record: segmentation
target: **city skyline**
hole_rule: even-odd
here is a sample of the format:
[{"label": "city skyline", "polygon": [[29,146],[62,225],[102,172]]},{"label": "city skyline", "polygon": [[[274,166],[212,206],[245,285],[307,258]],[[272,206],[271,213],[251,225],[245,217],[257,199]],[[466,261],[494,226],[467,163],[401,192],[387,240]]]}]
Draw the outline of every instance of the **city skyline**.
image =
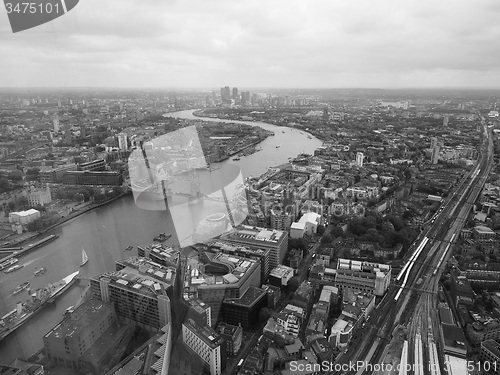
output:
[{"label": "city skyline", "polygon": [[265,87],[288,88],[499,88],[498,48],[494,46],[500,30],[494,23],[500,13],[500,5],[492,1],[475,4],[459,4],[447,0],[433,5],[428,1],[401,4],[388,0],[375,3],[364,1],[355,5],[337,2],[320,1],[313,5],[299,2],[276,2],[270,6],[258,1],[234,4],[227,1],[155,4],[153,8],[128,1],[102,3],[95,0],[88,0],[70,13],[51,22],[13,35],[8,25],[7,12],[0,12],[2,41],[0,52],[4,58],[1,64],[0,81],[3,87],[61,87],[174,88],[217,87],[226,82],[239,88]]}]

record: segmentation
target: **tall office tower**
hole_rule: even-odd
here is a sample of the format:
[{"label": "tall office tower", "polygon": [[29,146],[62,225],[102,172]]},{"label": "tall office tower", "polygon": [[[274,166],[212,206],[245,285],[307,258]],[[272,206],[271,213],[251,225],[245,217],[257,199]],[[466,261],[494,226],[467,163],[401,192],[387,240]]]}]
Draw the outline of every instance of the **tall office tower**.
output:
[{"label": "tall office tower", "polygon": [[127,138],[127,134],[125,133],[119,133],[118,136],[118,141],[119,149],[122,150],[126,150],[128,149]]},{"label": "tall office tower", "polygon": [[432,137],[431,140],[431,144],[430,146],[431,150],[435,148],[437,145],[438,147],[438,138],[436,137]]},{"label": "tall office tower", "polygon": [[235,99],[238,97],[238,89],[237,87],[233,87],[232,92],[232,98]]},{"label": "tall office tower", "polygon": [[252,94],[251,97],[251,104],[254,105],[258,103],[258,98],[257,94]]},{"label": "tall office tower", "polygon": [[53,122],[54,132],[57,133],[59,132],[60,128],[59,122],[59,118],[57,113],[54,113],[53,118]]},{"label": "tall office tower", "polygon": [[58,107],[62,107],[62,104],[60,99],[58,99]]},{"label": "tall office tower", "polygon": [[363,166],[364,154],[361,152],[357,152],[356,155],[356,166],[361,167]]},{"label": "tall office tower", "polygon": [[431,163],[433,164],[437,164],[439,160],[439,153],[440,149],[439,146],[435,146],[432,150]]},{"label": "tall office tower", "polygon": [[182,324],[182,331],[183,343],[196,355],[201,359],[206,367],[210,369],[210,375],[221,375],[226,365],[227,351],[225,340],[215,330],[208,326],[200,326],[189,317],[186,322]]},{"label": "tall office tower", "polygon": [[221,100],[224,102],[226,102],[230,101],[231,97],[231,94],[229,86],[227,86],[222,88],[221,89]]},{"label": "tall office tower", "polygon": [[67,144],[71,144],[72,140],[72,135],[71,126],[72,125],[68,124],[65,129],[64,136],[64,142]]},{"label": "tall office tower", "polygon": [[443,118],[443,127],[447,127],[449,122],[449,116],[447,115],[446,114]]},{"label": "tall office tower", "polygon": [[245,91],[241,92],[241,103],[242,105],[246,105],[250,104],[250,92],[248,91]]}]

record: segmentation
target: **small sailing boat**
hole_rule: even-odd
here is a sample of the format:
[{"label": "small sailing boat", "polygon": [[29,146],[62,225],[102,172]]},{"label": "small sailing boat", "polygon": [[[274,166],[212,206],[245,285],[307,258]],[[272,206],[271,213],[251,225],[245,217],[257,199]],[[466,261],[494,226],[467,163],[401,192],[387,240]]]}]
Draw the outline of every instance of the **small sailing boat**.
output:
[{"label": "small sailing boat", "polygon": [[82,245],[82,260],[80,264],[81,267],[85,265],[88,261],[88,257]]}]

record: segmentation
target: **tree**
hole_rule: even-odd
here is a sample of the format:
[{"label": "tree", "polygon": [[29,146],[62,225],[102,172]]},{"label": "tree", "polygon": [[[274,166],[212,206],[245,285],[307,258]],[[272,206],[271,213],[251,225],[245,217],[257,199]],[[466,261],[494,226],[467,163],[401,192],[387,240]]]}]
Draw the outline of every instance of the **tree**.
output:
[{"label": "tree", "polygon": [[287,286],[288,291],[294,293],[298,288],[300,284],[300,281],[298,276],[295,276],[291,278],[288,283]]},{"label": "tree", "polygon": [[259,312],[259,321],[262,323],[267,322],[267,320],[271,317],[272,313],[272,310],[267,307],[263,307]]},{"label": "tree", "polygon": [[23,175],[22,171],[16,169],[9,172],[8,177],[10,180],[15,181],[19,181],[23,179]]},{"label": "tree", "polygon": [[344,231],[343,231],[342,227],[338,226],[334,226],[336,227],[333,227],[330,233],[334,238],[341,237],[344,235]]},{"label": "tree", "polygon": [[329,234],[324,234],[326,235],[323,235],[321,239],[321,243],[325,244],[329,244],[332,243],[333,239],[332,238]]},{"label": "tree", "polygon": [[319,235],[323,235],[323,234],[325,231],[325,226],[321,224],[319,226],[318,224],[317,230],[317,234]]},{"label": "tree", "polygon": [[0,192],[4,192],[8,190],[10,186],[10,184],[8,180],[6,178],[2,177],[0,179]]}]

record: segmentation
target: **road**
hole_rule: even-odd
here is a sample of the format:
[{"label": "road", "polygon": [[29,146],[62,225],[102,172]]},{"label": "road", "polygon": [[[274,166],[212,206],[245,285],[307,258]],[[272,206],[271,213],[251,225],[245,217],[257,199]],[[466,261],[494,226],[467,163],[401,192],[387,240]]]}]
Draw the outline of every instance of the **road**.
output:
[{"label": "road", "polygon": [[[443,359],[441,337],[435,337],[439,324],[436,312],[438,282],[460,232],[472,207],[483,187],[491,170],[493,148],[491,135],[483,118],[482,125],[480,155],[473,169],[460,181],[452,194],[446,198],[443,207],[431,221],[431,226],[424,230],[408,253],[408,259],[424,240],[426,242],[414,263],[407,271],[406,282],[403,289],[396,283],[391,285],[379,306],[372,314],[370,321],[366,324],[363,338],[357,342],[352,342],[347,352],[338,357],[335,363],[335,370],[352,363],[361,363],[365,365],[353,371],[334,371],[329,374],[371,374],[374,365],[384,363],[384,350],[391,341],[393,330],[399,325],[405,326],[409,333],[409,352],[414,352],[415,343],[420,339],[422,346],[422,356],[409,355],[408,361],[420,365],[424,363],[428,364],[431,357],[435,358],[429,350],[433,345],[437,345],[439,361]],[[430,374],[429,366],[422,366],[423,371],[411,371],[412,374]],[[428,318],[430,312],[434,312]]]}]

